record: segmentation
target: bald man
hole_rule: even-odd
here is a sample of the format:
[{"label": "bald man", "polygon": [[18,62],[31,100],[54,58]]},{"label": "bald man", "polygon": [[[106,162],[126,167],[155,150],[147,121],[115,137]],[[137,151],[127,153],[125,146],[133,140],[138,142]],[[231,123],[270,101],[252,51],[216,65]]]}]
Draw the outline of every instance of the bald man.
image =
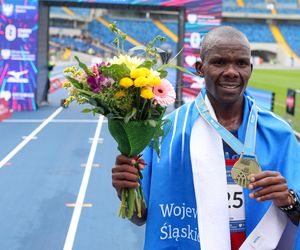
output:
[{"label": "bald man", "polygon": [[[160,159],[150,147],[145,150],[143,157],[147,164],[143,171],[144,177],[141,184],[144,191],[147,207],[143,209],[142,219],[136,217],[131,220],[139,225],[146,221],[146,233],[144,249],[149,250],[158,249],[171,250],[175,249],[188,250],[201,249],[205,250],[270,249],[300,249],[298,226],[300,215],[300,208],[298,195],[300,191],[300,156],[299,145],[289,125],[279,117],[272,113],[256,106],[255,102],[246,91],[247,84],[252,72],[251,53],[248,39],[239,31],[231,27],[223,26],[210,31],[204,38],[201,49],[201,61],[196,63],[196,69],[199,75],[205,79],[205,87],[193,102],[185,104],[167,116],[172,122],[172,128],[162,143]],[[138,188],[137,170],[132,165],[132,159],[119,155],[116,159],[116,164],[112,171],[112,183],[119,195],[122,188]]]}]

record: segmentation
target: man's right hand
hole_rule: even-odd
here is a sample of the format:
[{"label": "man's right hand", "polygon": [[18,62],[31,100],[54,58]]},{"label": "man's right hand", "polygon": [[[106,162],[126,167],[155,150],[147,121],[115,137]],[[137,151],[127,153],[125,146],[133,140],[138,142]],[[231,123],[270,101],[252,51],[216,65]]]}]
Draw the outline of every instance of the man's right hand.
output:
[{"label": "man's right hand", "polygon": [[140,163],[137,170],[134,166],[135,162],[137,161],[132,158],[130,158],[124,155],[117,155],[115,165],[112,169],[112,184],[113,186],[116,190],[120,199],[121,195],[121,189],[124,188],[138,188],[140,184],[139,184],[138,169],[139,169],[140,170],[144,169],[144,165]]},{"label": "man's right hand", "polygon": [[[143,163],[140,159],[139,162],[141,162],[137,165],[138,169],[134,167],[136,160],[132,158],[130,158],[124,155],[117,155],[115,165],[112,169],[112,184],[113,186],[116,190],[118,194],[119,199],[121,200],[121,192],[122,188],[137,188],[140,186],[139,181],[138,170],[144,170],[144,165]],[[147,210],[142,204],[142,218],[137,217],[137,216],[136,212],[133,216],[131,220],[134,224],[139,225],[143,225],[145,222],[147,215]]]}]

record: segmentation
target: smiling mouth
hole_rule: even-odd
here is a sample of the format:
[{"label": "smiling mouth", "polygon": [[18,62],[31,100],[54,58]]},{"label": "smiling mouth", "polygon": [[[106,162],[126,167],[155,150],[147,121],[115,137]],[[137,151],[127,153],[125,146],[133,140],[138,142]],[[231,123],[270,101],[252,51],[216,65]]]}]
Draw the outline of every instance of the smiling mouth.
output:
[{"label": "smiling mouth", "polygon": [[234,84],[220,83],[220,86],[227,89],[235,89],[240,87],[240,84],[236,84],[238,83]]}]

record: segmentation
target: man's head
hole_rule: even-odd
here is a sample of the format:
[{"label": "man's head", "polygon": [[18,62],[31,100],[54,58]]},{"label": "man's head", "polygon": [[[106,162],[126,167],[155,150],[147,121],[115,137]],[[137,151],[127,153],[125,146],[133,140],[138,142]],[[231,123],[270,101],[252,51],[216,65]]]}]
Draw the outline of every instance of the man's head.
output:
[{"label": "man's head", "polygon": [[250,61],[251,53],[249,42],[245,35],[236,29],[228,26],[221,26],[209,32],[204,38],[201,48],[201,62],[196,62],[196,69],[200,76],[205,78],[207,93],[211,100],[222,105],[238,103],[242,103],[243,97],[243,93],[246,87],[252,71],[252,65]]}]

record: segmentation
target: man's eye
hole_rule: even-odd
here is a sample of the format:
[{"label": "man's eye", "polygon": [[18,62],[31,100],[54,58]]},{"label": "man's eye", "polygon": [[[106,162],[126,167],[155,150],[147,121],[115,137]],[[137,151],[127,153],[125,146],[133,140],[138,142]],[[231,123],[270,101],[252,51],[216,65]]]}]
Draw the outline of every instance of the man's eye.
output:
[{"label": "man's eye", "polygon": [[249,64],[245,61],[241,60],[240,61],[239,60],[237,64],[240,66],[245,66]]},{"label": "man's eye", "polygon": [[223,60],[217,60],[212,63],[215,65],[224,65],[225,63],[225,61]]}]

